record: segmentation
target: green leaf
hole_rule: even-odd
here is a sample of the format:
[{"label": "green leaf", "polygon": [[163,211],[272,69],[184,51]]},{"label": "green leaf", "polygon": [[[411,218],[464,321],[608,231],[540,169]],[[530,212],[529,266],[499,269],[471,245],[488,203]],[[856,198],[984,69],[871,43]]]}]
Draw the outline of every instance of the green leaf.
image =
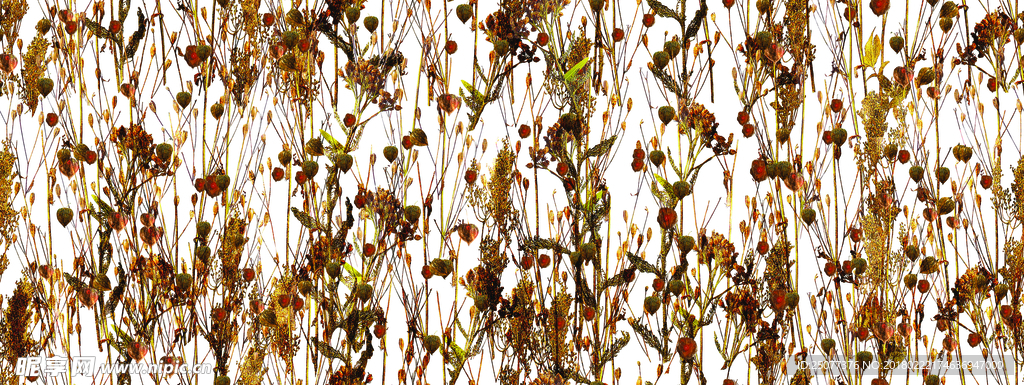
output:
[{"label": "green leaf", "polygon": [[669,8],[657,0],[648,0],[648,4],[654,12],[658,16],[670,18],[674,19],[679,20],[678,14],[673,10]]},{"label": "green leaf", "polygon": [[320,354],[328,358],[343,359],[344,355],[339,351],[337,349],[326,343],[321,341],[317,338],[313,336],[312,341],[315,346]]},{"label": "green leaf", "polygon": [[329,142],[334,149],[339,149],[341,148],[341,144],[334,137],[328,133],[323,129],[321,129],[320,132],[325,139]]},{"label": "green leaf", "polygon": [[304,226],[312,230],[317,230],[321,228],[318,222],[313,217],[306,213],[294,207],[291,209],[293,214],[300,223]]},{"label": "green leaf", "polygon": [[353,277],[358,281],[362,281],[362,274],[358,271],[350,264],[346,262],[343,265],[344,269]]},{"label": "green leaf", "polygon": [[587,150],[583,157],[598,157],[603,155],[609,151],[611,147],[614,143],[618,136],[616,135],[603,141]]},{"label": "green leaf", "polygon": [[590,57],[586,57],[578,63],[573,66],[570,70],[565,73],[564,77],[566,81],[570,83],[574,81],[577,74],[589,61]]},{"label": "green leaf", "polygon": [[630,252],[626,254],[630,261],[636,268],[642,272],[655,274],[661,277],[665,274],[662,272],[655,266],[636,255]]},{"label": "green leaf", "polygon": [[862,64],[869,67],[873,67],[876,63],[881,53],[882,42],[879,36],[872,34],[864,48],[864,53],[862,56]]}]

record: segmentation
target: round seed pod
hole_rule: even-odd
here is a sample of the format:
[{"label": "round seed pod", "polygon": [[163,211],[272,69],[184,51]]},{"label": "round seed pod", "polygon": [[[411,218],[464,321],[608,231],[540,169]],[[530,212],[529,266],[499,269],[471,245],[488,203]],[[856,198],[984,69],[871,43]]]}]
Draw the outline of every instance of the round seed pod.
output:
[{"label": "round seed pod", "polygon": [[211,230],[211,224],[206,221],[202,221],[197,223],[196,228],[197,236],[204,239],[210,234]]},{"label": "round seed pod", "polygon": [[675,225],[677,218],[677,214],[673,208],[661,208],[657,217],[657,220],[660,226],[664,229],[670,228]]},{"label": "round seed pod", "polygon": [[842,128],[837,128],[832,131],[832,142],[837,146],[842,146],[845,142],[847,138],[847,131]]},{"label": "round seed pod", "polygon": [[910,178],[916,182],[920,182],[923,178],[924,171],[923,167],[914,165],[910,168],[909,173]]},{"label": "round seed pod", "polygon": [[655,150],[650,153],[649,157],[650,162],[656,166],[660,167],[664,163],[665,159],[665,153],[659,150]]},{"label": "round seed pod", "polygon": [[945,18],[951,18],[957,16],[958,12],[956,4],[952,1],[947,1],[940,7],[940,17]]},{"label": "round seed pod", "polygon": [[822,340],[821,345],[822,349],[826,355],[830,355],[834,349],[836,344],[835,340],[830,338],[825,338],[827,339]]},{"label": "round seed pod", "polygon": [[456,15],[462,23],[466,23],[473,15],[473,10],[471,5],[467,4],[462,4],[456,7]]},{"label": "round seed pod", "polygon": [[688,254],[695,246],[695,239],[691,236],[686,235],[682,237],[680,241],[681,245],[681,251],[684,256]]},{"label": "round seed pod", "polygon": [[372,296],[373,292],[373,288],[368,284],[365,283],[358,285],[355,291],[356,298],[364,302],[368,301]]},{"label": "round seed pod", "polygon": [[929,256],[922,260],[920,264],[920,269],[921,273],[926,274],[930,274],[938,270],[938,264],[936,258],[932,256]]},{"label": "round seed pod", "polygon": [[64,162],[70,159],[71,157],[71,151],[68,149],[64,148],[57,151],[56,156],[57,159],[59,163]]},{"label": "round seed pod", "polygon": [[386,160],[393,163],[397,157],[398,155],[398,150],[396,146],[388,146],[384,148],[383,153]]},{"label": "round seed pod", "polygon": [[590,260],[595,257],[597,252],[597,248],[595,244],[591,242],[588,242],[583,245],[581,249],[582,255],[586,260]]},{"label": "round seed pod", "polygon": [[214,180],[215,184],[219,187],[221,191],[227,190],[230,185],[230,179],[231,178],[226,175],[219,175],[214,178]]},{"label": "round seed pod", "polygon": [[286,166],[290,163],[292,159],[292,155],[290,151],[286,150],[282,150],[278,155],[278,159],[281,164],[285,166]]},{"label": "round seed pod", "polygon": [[791,292],[786,295],[786,304],[790,309],[795,308],[798,306],[800,297],[798,293],[792,292]]},{"label": "round seed pod", "polygon": [[950,175],[950,171],[948,168],[944,167],[939,167],[936,171],[936,176],[938,180],[940,183],[944,183],[948,180]]},{"label": "round seed pod", "polygon": [[939,385],[940,383],[940,379],[937,375],[931,374],[925,378],[925,384],[928,385]]},{"label": "round seed pod", "polygon": [[658,69],[664,69],[668,64],[671,59],[668,53],[662,51],[658,51],[653,55],[652,60],[653,65]]},{"label": "round seed pod", "polygon": [[776,163],[776,173],[777,177],[781,178],[785,178],[789,177],[792,173],[792,164],[788,161],[782,161]]},{"label": "round seed pod", "polygon": [[260,323],[265,326],[274,326],[277,324],[277,320],[276,311],[269,309],[265,309],[260,315]]},{"label": "round seed pod", "polygon": [[208,263],[211,255],[211,251],[210,247],[206,245],[203,245],[196,248],[196,258],[200,261],[204,263]]},{"label": "round seed pod", "polygon": [[489,301],[486,295],[481,294],[474,297],[474,305],[478,310],[483,311],[489,308]]},{"label": "round seed pod", "polygon": [[918,86],[931,84],[935,77],[935,70],[931,67],[926,67],[919,70],[916,80]]},{"label": "round seed pod", "polygon": [[338,277],[340,274],[341,269],[341,265],[339,263],[335,262],[331,262],[327,264],[326,269],[327,274],[331,277],[334,278]]},{"label": "round seed pod", "polygon": [[353,6],[346,9],[345,13],[347,19],[350,24],[355,22],[359,19],[361,12],[360,8],[356,6]]},{"label": "round seed pod", "polygon": [[894,52],[899,53],[903,50],[905,42],[903,37],[899,36],[894,36],[889,39],[889,43],[890,47]]},{"label": "round seed pod", "polygon": [[861,351],[857,353],[856,354],[856,359],[859,364],[864,365],[871,363],[873,360],[873,354],[867,351]]},{"label": "round seed pod", "polygon": [[282,41],[287,48],[290,49],[294,48],[298,43],[300,36],[296,31],[287,31],[282,34]]},{"label": "round seed pod", "polygon": [[224,108],[223,104],[219,103],[214,103],[210,108],[211,115],[217,120],[219,120],[221,116],[222,116],[224,112]]},{"label": "round seed pod", "polygon": [[297,9],[293,8],[288,12],[286,14],[286,21],[290,24],[294,26],[301,26],[303,23],[303,16],[301,12]]},{"label": "round seed pod", "polygon": [[206,61],[212,54],[212,47],[204,44],[197,47],[195,52],[201,61]]},{"label": "round seed pod", "polygon": [[886,145],[884,149],[884,153],[885,157],[891,160],[895,159],[898,153],[898,148],[896,144],[889,143],[891,144]]},{"label": "round seed pod", "polygon": [[648,314],[652,314],[658,311],[661,305],[661,299],[656,296],[650,296],[645,299],[644,304],[644,309]]},{"label": "round seed pod", "polygon": [[679,41],[674,40],[669,40],[664,43],[663,50],[672,58],[676,58],[679,53],[681,49]]},{"label": "round seed pod", "polygon": [[906,275],[905,276],[903,280],[904,284],[909,288],[914,288],[917,284],[918,279],[916,274],[911,273]]},{"label": "round seed pod", "polygon": [[678,340],[676,346],[677,352],[683,360],[691,360],[696,354],[698,347],[696,342],[691,338],[687,337],[683,337]]},{"label": "round seed pod", "polygon": [[940,215],[944,215],[948,214],[954,210],[955,206],[955,202],[951,198],[947,197],[944,197],[939,199],[936,205],[938,209]]},{"label": "round seed pod", "polygon": [[157,156],[160,160],[164,162],[168,162],[173,154],[173,146],[167,143],[162,143],[156,147],[156,152]]},{"label": "round seed pod", "polygon": [[419,219],[421,214],[421,211],[419,207],[414,205],[410,205],[405,207],[405,213],[404,211],[405,218],[408,222],[412,223],[416,223]]},{"label": "round seed pod", "polygon": [[859,257],[852,260],[852,266],[857,274],[862,274],[866,271],[867,265],[867,261],[863,258]]},{"label": "round seed pod", "polygon": [[322,156],[324,153],[324,149],[323,144],[321,138],[313,138],[305,143],[304,149],[307,153],[313,156]]},{"label": "round seed pod", "polygon": [[337,163],[339,168],[343,173],[347,173],[351,169],[354,159],[350,154],[347,153],[339,155]]},{"label": "round seed pod", "polygon": [[308,178],[312,178],[318,173],[319,165],[316,161],[308,160],[302,163],[302,170]]},{"label": "round seed pod", "polygon": [[494,43],[494,52],[499,56],[503,56],[507,54],[509,50],[509,45],[508,41],[504,40],[499,40]]},{"label": "round seed pod", "polygon": [[39,92],[43,97],[47,97],[51,92],[54,87],[54,83],[52,79],[48,78],[41,78],[37,80],[37,88]]},{"label": "round seed pod", "polygon": [[663,106],[659,108],[658,113],[659,118],[665,125],[672,121],[676,117],[676,113],[674,108],[670,106]]},{"label": "round seed pod", "polygon": [[904,252],[905,256],[911,260],[912,261],[916,261],[920,254],[918,247],[915,245],[910,245],[905,248]]},{"label": "round seed pod", "polygon": [[940,18],[939,23],[940,29],[944,32],[942,33],[947,33],[951,30],[952,26],[952,19],[947,17],[944,17]]},{"label": "round seed pod", "polygon": [[192,94],[186,91],[182,91],[176,94],[176,100],[180,107],[183,108],[187,107],[191,100]]},{"label": "round seed pod", "polygon": [[41,19],[36,25],[35,27],[37,31],[38,32],[43,35],[44,35],[49,32],[49,31],[52,27],[52,23],[47,19]]},{"label": "round seed pod", "polygon": [[57,210],[56,216],[58,221],[62,226],[62,227],[66,227],[71,221],[73,216],[73,211],[69,208],[64,207]]},{"label": "round seed pod", "polygon": [[669,292],[675,295],[680,295],[684,287],[683,281],[679,280],[670,280],[668,284],[668,288]]},{"label": "round seed pod", "polygon": [[811,208],[804,208],[801,212],[801,219],[808,225],[814,223],[816,216],[816,211]]},{"label": "round seed pod", "polygon": [[433,354],[440,347],[441,341],[440,337],[433,335],[425,336],[423,340],[425,349],[427,350],[429,354]]},{"label": "round seed pod", "polygon": [[314,288],[314,287],[311,281],[307,280],[304,280],[299,283],[298,288],[300,293],[304,296],[309,296],[312,292]]},{"label": "round seed pod", "polygon": [[1001,301],[1004,297],[1005,298],[1008,291],[1008,285],[1006,284],[998,284],[1000,285],[996,285],[993,291],[996,297],[997,301]]},{"label": "round seed pod", "polygon": [[368,31],[372,33],[375,32],[376,28],[377,28],[379,23],[379,19],[377,17],[373,16],[367,16],[364,20],[363,22],[364,26]]},{"label": "round seed pod", "polygon": [[[214,385],[230,385],[231,382],[229,377],[225,376],[217,376],[214,381]],[[226,1],[220,1],[223,3]],[[225,5],[221,4],[223,8],[223,6]]]},{"label": "round seed pod", "polygon": [[686,197],[692,193],[692,189],[690,184],[685,181],[678,181],[673,184],[673,193],[677,199],[681,199]]},{"label": "round seed pod", "polygon": [[184,273],[179,273],[175,278],[175,284],[178,289],[182,291],[188,290],[191,286],[193,282],[193,278],[190,274]]}]

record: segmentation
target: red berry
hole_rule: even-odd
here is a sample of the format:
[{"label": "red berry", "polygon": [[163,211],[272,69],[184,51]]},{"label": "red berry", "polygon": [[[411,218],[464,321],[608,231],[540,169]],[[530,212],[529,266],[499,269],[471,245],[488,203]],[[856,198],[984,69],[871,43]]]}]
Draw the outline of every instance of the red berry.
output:
[{"label": "red berry", "polygon": [[283,169],[279,167],[275,167],[272,172],[272,177],[274,181],[279,181],[283,179],[284,175],[284,171]]},{"label": "red berry", "polygon": [[550,256],[546,254],[542,254],[539,259],[539,266],[542,268],[546,268],[550,265],[551,261],[551,257]]},{"label": "red berry", "polygon": [[456,42],[452,40],[450,40],[446,42],[445,46],[445,50],[449,55],[455,53],[457,50],[458,46]]},{"label": "red berry", "polygon": [[985,175],[981,177],[981,184],[984,189],[988,189],[991,188],[993,181],[992,176],[988,175]]},{"label": "red berry", "polygon": [[657,220],[659,224],[663,229],[667,229],[672,227],[675,225],[677,218],[677,214],[673,208],[661,208],[658,215]]},{"label": "red berry", "polygon": [[519,128],[518,132],[521,138],[525,138],[529,137],[531,132],[530,127],[524,124],[519,127]]},{"label": "red berry", "polygon": [[753,136],[755,132],[755,127],[751,124],[747,123],[742,126],[742,133],[745,138],[749,138]]},{"label": "red berry", "polygon": [[660,278],[655,278],[653,282],[652,287],[654,290],[659,292],[663,290],[665,285],[665,283],[663,279],[659,277]]},{"label": "red berry", "polygon": [[899,151],[898,155],[898,159],[902,164],[906,164],[910,159],[910,154],[908,150],[903,149]]},{"label": "red berry", "polygon": [[465,178],[466,182],[470,184],[474,184],[477,179],[477,171],[475,170],[467,170],[465,173],[464,180]]},{"label": "red berry", "polygon": [[833,99],[830,104],[831,111],[834,113],[837,113],[841,111],[843,106],[843,102],[839,99]]},{"label": "red berry", "polygon": [[987,81],[987,85],[988,89],[992,92],[995,92],[998,88],[998,83],[995,78],[991,78]]},{"label": "red berry", "polygon": [[614,42],[618,42],[624,39],[624,31],[620,28],[615,28],[613,31],[612,35]]},{"label": "red berry", "polygon": [[655,18],[653,14],[645,14],[642,19],[642,22],[644,26],[648,28],[652,27],[655,21]]},{"label": "red berry", "polygon": [[545,46],[547,45],[549,40],[549,35],[546,33],[542,32],[538,35],[537,39],[537,43],[541,46]]},{"label": "red berry", "polygon": [[262,21],[264,25],[269,27],[270,26],[275,22],[275,17],[273,14],[269,13],[265,13],[262,17]]},{"label": "red berry", "polygon": [[52,112],[47,114],[45,120],[47,124],[51,127],[54,127],[58,122],[58,115],[55,113],[53,113]]}]

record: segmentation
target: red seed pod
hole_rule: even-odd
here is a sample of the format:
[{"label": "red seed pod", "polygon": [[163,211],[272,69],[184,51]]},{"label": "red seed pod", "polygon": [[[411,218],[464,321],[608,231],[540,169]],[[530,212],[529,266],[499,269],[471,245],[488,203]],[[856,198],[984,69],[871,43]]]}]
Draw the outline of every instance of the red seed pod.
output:
[{"label": "red seed pod", "polygon": [[477,179],[477,171],[475,170],[467,170],[465,173],[464,178],[468,184],[474,184]]},{"label": "red seed pod", "polygon": [[527,125],[524,124],[519,127],[518,132],[521,138],[525,138],[524,139],[529,137],[531,133],[531,128]]},{"label": "red seed pod", "polygon": [[742,126],[742,134],[745,138],[749,138],[753,136],[755,132],[755,127],[751,124],[747,123]]},{"label": "red seed pod", "polygon": [[723,0],[723,4],[727,9],[731,9],[731,7],[735,4],[735,0]]},{"label": "red seed pod", "polygon": [[905,164],[910,160],[910,154],[908,150],[904,149],[899,151],[898,155],[898,159],[900,163]]},{"label": "red seed pod", "polygon": [[678,340],[676,347],[677,352],[683,360],[689,360],[693,359],[697,351],[698,346],[696,342],[692,338],[684,337]]},{"label": "red seed pod", "polygon": [[619,42],[624,39],[624,31],[620,28],[615,28],[613,31],[612,35],[613,39],[615,42]]},{"label": "red seed pod", "polygon": [[411,138],[409,135],[405,135],[402,139],[402,144],[403,148],[407,150],[411,149],[413,145],[412,142]]},{"label": "red seed pod", "polygon": [[242,274],[243,278],[246,282],[252,282],[255,278],[256,275],[254,269],[250,268],[246,268],[242,270]]},{"label": "red seed pod", "polygon": [[642,18],[642,22],[644,26],[648,28],[652,27],[655,21],[655,18],[653,14],[645,14]]},{"label": "red seed pod", "polygon": [[765,241],[759,241],[757,247],[757,252],[762,255],[766,254],[769,250],[769,246],[767,242]]},{"label": "red seed pod", "polygon": [[194,182],[194,186],[198,192],[204,192],[206,188],[206,181],[202,178],[197,178]]},{"label": "red seed pod", "polygon": [[596,311],[593,307],[587,306],[584,310],[584,318],[588,321],[592,321],[596,315]]},{"label": "red seed pod", "polygon": [[343,122],[347,127],[351,127],[355,125],[356,123],[356,118],[353,114],[349,113],[344,118]]},{"label": "red seed pod", "polygon": [[45,120],[46,122],[50,127],[54,127],[58,122],[58,115],[55,113],[53,113],[52,112],[47,114]]},{"label": "red seed pod", "polygon": [[284,177],[284,171],[283,169],[279,167],[275,167],[272,171],[272,179],[275,181],[279,181],[283,179]]},{"label": "red seed pod", "polygon": [[355,206],[360,209],[364,207],[366,202],[366,198],[364,194],[360,193],[355,196],[354,201]]},{"label": "red seed pod", "polygon": [[304,300],[299,296],[295,296],[293,299],[292,306],[293,310],[297,311],[303,308],[304,306]]},{"label": "red seed pod", "polygon": [[672,227],[675,225],[677,218],[677,214],[673,208],[661,208],[658,215],[657,220],[659,224],[663,229],[667,229]]},{"label": "red seed pod", "polygon": [[754,180],[758,182],[764,181],[768,177],[767,164],[763,159],[755,159],[752,163],[750,168],[750,172]]},{"label": "red seed pod", "polygon": [[449,55],[453,54],[457,51],[458,47],[458,45],[454,40],[450,40],[446,42],[445,46],[445,50]]},{"label": "red seed pod", "polygon": [[833,99],[830,104],[830,108],[833,113],[837,113],[841,111],[843,106],[843,101],[837,98],[838,99]]},{"label": "red seed pod", "polygon": [[541,254],[538,263],[539,261],[539,266],[542,268],[547,268],[551,263],[551,258],[549,255],[545,254]]},{"label": "red seed pod", "polygon": [[433,272],[429,266],[428,265],[424,265],[421,270],[421,274],[425,279],[429,279],[433,276]]},{"label": "red seed pod", "polygon": [[880,16],[886,12],[887,12],[890,6],[890,0],[870,0],[869,6],[872,11],[876,16]]},{"label": "red seed pod", "polygon": [[993,181],[992,176],[988,175],[985,175],[981,177],[981,185],[984,189],[988,189],[992,187]]},{"label": "red seed pod", "polygon": [[930,286],[930,285],[929,281],[925,279],[922,279],[918,281],[917,287],[920,293],[925,293],[929,290]]},{"label": "red seed pod", "polygon": [[556,172],[561,176],[565,176],[568,172],[568,165],[564,163],[559,163],[556,167]]},{"label": "red seed pod", "polygon": [[534,257],[531,255],[527,255],[523,257],[521,261],[521,265],[523,269],[530,269],[533,267]]},{"label": "red seed pod", "polygon": [[975,347],[980,344],[982,339],[980,335],[976,333],[970,333],[968,337],[968,343],[971,347]]},{"label": "red seed pod", "polygon": [[276,19],[274,15],[271,13],[264,13],[262,17],[262,21],[265,27],[266,26],[270,27],[269,26],[273,25]]},{"label": "red seed pod", "polygon": [[306,174],[302,171],[297,171],[295,175],[295,181],[299,184],[305,184],[307,180],[307,178]]},{"label": "red seed pod", "polygon": [[787,292],[781,289],[777,289],[771,292],[770,299],[770,303],[773,309],[777,311],[784,309],[786,306],[786,296]]},{"label": "red seed pod", "polygon": [[277,297],[278,305],[283,308],[289,307],[291,305],[292,301],[291,295],[283,294]]},{"label": "red seed pod", "polygon": [[652,288],[656,291],[659,292],[663,290],[665,286],[665,283],[663,279],[659,277],[660,278],[655,278],[652,284]]},{"label": "red seed pod", "polygon": [[994,78],[989,78],[987,82],[987,87],[991,92],[995,92],[998,88],[998,83],[996,79]]},{"label": "red seed pod", "polygon": [[740,111],[737,116],[737,120],[739,124],[743,125],[749,122],[749,115],[750,114],[745,111]]},{"label": "red seed pod", "polygon": [[386,331],[386,327],[383,325],[379,325],[379,324],[374,326],[374,335],[379,339],[383,338],[383,335],[384,337]]},{"label": "red seed pod", "polygon": [[643,162],[642,160],[638,158],[633,158],[635,159],[631,162],[631,166],[634,172],[638,172],[642,171],[643,167]]},{"label": "red seed pod", "polygon": [[826,275],[830,277],[835,275],[837,268],[835,263],[830,261],[825,264],[825,266],[824,270]]},{"label": "red seed pod", "polygon": [[549,35],[546,33],[542,32],[538,34],[537,40],[537,44],[541,46],[545,46],[548,44],[549,40]]}]

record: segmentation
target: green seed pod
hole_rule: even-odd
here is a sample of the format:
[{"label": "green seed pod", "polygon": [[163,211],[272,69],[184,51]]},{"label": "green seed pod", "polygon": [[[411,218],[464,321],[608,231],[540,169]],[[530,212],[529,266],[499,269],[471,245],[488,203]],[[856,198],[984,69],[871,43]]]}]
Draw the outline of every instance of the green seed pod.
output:
[{"label": "green seed pod", "polygon": [[90,150],[88,146],[84,144],[77,144],[74,149],[74,155],[75,159],[81,161],[85,161],[87,158]]},{"label": "green seed pod", "polygon": [[661,121],[666,125],[672,121],[676,117],[676,113],[674,108],[670,106],[661,106],[658,111],[658,116]]},{"label": "green seed pod", "polygon": [[671,59],[670,55],[663,51],[657,51],[653,56],[653,62],[654,66],[658,69],[664,69],[668,64]]},{"label": "green seed pod", "polygon": [[295,31],[286,31],[282,36],[282,40],[285,46],[289,49],[294,48],[297,44],[300,38],[299,34]]},{"label": "green seed pod", "polygon": [[787,294],[785,298],[786,304],[790,309],[795,308],[798,306],[800,297],[798,293],[792,292],[791,292]]},{"label": "green seed pod", "polygon": [[197,47],[195,52],[201,61],[206,61],[212,54],[212,47],[204,44]]},{"label": "green seed pod", "polygon": [[346,9],[345,13],[347,19],[350,24],[355,23],[359,19],[361,12],[360,8],[356,6],[353,6]]},{"label": "green seed pod", "polygon": [[[230,385],[231,382],[229,377],[225,376],[217,376],[214,381],[214,385]],[[220,5],[224,6],[223,4]]]},{"label": "green seed pod", "polygon": [[903,50],[905,42],[903,37],[899,36],[894,36],[889,39],[889,43],[890,47],[894,52],[899,53]]},{"label": "green seed pod", "polygon": [[394,162],[398,155],[398,148],[395,146],[388,146],[384,148],[383,152],[385,159],[392,163]]},{"label": "green seed pod", "polygon": [[856,354],[856,358],[857,362],[863,365],[864,364],[868,364],[872,362],[873,360],[873,354],[867,351],[861,351]]},{"label": "green seed pod", "polygon": [[909,288],[913,289],[917,284],[918,279],[916,274],[911,273],[906,275],[905,276],[903,280],[904,284]]},{"label": "green seed pod", "polygon": [[1000,284],[995,286],[993,290],[997,301],[1001,301],[1006,295],[1008,291],[1008,285],[1006,284]]},{"label": "green seed pod", "polygon": [[921,273],[926,274],[930,274],[938,270],[938,264],[936,258],[932,256],[929,256],[922,260],[920,267]]},{"label": "green seed pod", "polygon": [[217,120],[219,120],[220,119],[224,112],[224,108],[223,104],[219,103],[214,103],[210,108],[211,115]]},{"label": "green seed pod", "polygon": [[681,199],[686,197],[692,193],[692,189],[689,183],[685,181],[678,181],[673,184],[673,193],[677,199]]},{"label": "green seed pod", "polygon": [[339,263],[335,262],[331,262],[327,264],[326,269],[328,275],[332,278],[337,278],[340,274],[341,270],[341,266]]},{"label": "green seed pod", "polygon": [[197,236],[204,239],[210,234],[211,230],[211,224],[206,221],[202,221],[197,223],[196,228]]},{"label": "green seed pod", "polygon": [[952,19],[947,17],[942,17],[944,18],[940,18],[939,23],[940,29],[944,32],[942,33],[947,33],[951,30],[952,26]]},{"label": "green seed pod", "polygon": [[582,255],[586,260],[591,260],[595,257],[597,252],[597,248],[594,243],[588,242],[583,245],[581,249]]},{"label": "green seed pod", "polygon": [[66,149],[61,149],[57,151],[56,157],[59,162],[63,162],[69,160],[71,157],[71,152],[70,150],[65,148]]},{"label": "green seed pod", "polygon": [[787,178],[793,173],[792,164],[788,161],[782,161],[776,163],[776,171],[777,177],[782,178]]},{"label": "green seed pod", "polygon": [[918,86],[931,84],[935,77],[935,70],[931,67],[926,67],[919,70],[918,74],[915,80],[916,80]]},{"label": "green seed pod", "polygon": [[277,324],[277,320],[276,311],[269,309],[265,309],[260,315],[260,323],[265,326],[274,326]]},{"label": "green seed pod", "polygon": [[763,15],[768,13],[771,9],[772,5],[771,0],[758,0],[756,3],[756,9],[758,10],[759,14]]},{"label": "green seed pod", "polygon": [[866,259],[859,257],[852,259],[852,266],[857,274],[862,274],[866,271],[867,263]]},{"label": "green seed pod", "polygon": [[656,296],[650,296],[645,299],[644,304],[644,309],[648,314],[652,314],[658,311],[661,305],[661,299]]},{"label": "green seed pod", "polygon": [[304,296],[308,296],[313,292],[314,286],[312,282],[308,280],[304,280],[299,283],[298,288],[300,293]]},{"label": "green seed pod", "polygon": [[208,263],[211,255],[211,251],[210,247],[206,245],[201,245],[196,250],[196,258],[203,263]]},{"label": "green seed pod", "polygon": [[650,162],[656,166],[660,166],[664,163],[665,155],[663,151],[655,150],[650,153],[649,158]]},{"label": "green seed pod", "polygon": [[324,153],[324,149],[323,144],[321,138],[313,138],[306,142],[304,148],[307,153],[313,156],[322,156]]},{"label": "green seed pod", "polygon": [[801,212],[801,219],[808,225],[814,223],[816,216],[816,211],[811,208],[804,208]]},{"label": "green seed pod", "polygon": [[958,12],[956,4],[952,1],[947,1],[940,7],[940,17],[945,18],[951,18],[957,16]]},{"label": "green seed pod", "polygon": [[471,5],[467,4],[462,4],[456,7],[456,14],[458,18],[462,23],[466,23],[473,15],[473,9]]},{"label": "green seed pod", "polygon": [[379,21],[377,17],[373,16],[367,16],[364,20],[363,22],[364,26],[368,31],[372,33],[375,32],[376,28],[378,27]]},{"label": "green seed pod", "polygon": [[173,153],[173,145],[166,143],[162,143],[156,147],[156,152],[157,156],[161,161],[165,162],[169,161]]},{"label": "green seed pod", "polygon": [[488,297],[485,295],[481,294],[474,297],[474,305],[477,309],[481,311],[485,310],[490,307],[489,306],[488,302]]},{"label": "green seed pod", "polygon": [[910,178],[916,182],[920,182],[923,178],[924,171],[923,167],[919,166],[912,166],[909,171]]},{"label": "green seed pod", "polygon": [[676,58],[679,53],[681,49],[679,41],[674,40],[670,40],[665,42],[663,49],[672,59]]},{"label": "green seed pod", "polygon": [[186,108],[191,101],[192,94],[186,91],[181,91],[176,96],[176,100],[179,106],[182,108]]},{"label": "green seed pod", "polygon": [[57,210],[56,216],[58,221],[62,226],[62,227],[66,227],[71,221],[73,217],[73,211],[69,208],[64,207]]},{"label": "green seed pod", "polygon": [[944,215],[948,214],[954,210],[955,206],[955,202],[949,197],[944,197],[939,199],[936,206],[937,206],[940,215]]},{"label": "green seed pod", "polygon": [[754,40],[756,49],[764,49],[768,48],[772,44],[773,38],[771,33],[766,31],[759,31],[755,36]]},{"label": "green seed pod", "polygon": [[281,164],[285,166],[286,166],[290,163],[292,159],[292,155],[290,151],[286,150],[282,150],[278,155],[278,159]]},{"label": "green seed pod", "polygon": [[834,349],[836,344],[835,340],[830,338],[823,339],[821,345],[822,349],[826,355],[830,355]]},{"label": "green seed pod", "polygon": [[695,239],[691,236],[686,235],[682,237],[680,241],[681,251],[684,256],[688,254],[695,246]]},{"label": "green seed pod", "polygon": [[777,177],[777,169],[778,171],[777,164],[779,162],[770,162],[766,164],[766,170],[767,176],[769,179],[773,179]]},{"label": "green seed pod", "polygon": [[845,142],[847,138],[847,131],[841,127],[836,129],[832,130],[832,142],[837,146],[842,146]]},{"label": "green seed pod", "polygon": [[494,44],[494,50],[495,54],[499,56],[503,56],[507,54],[509,50],[509,43],[505,40],[497,40]]},{"label": "green seed pod", "polygon": [[680,295],[684,287],[683,281],[679,280],[670,280],[667,286],[669,291],[669,292],[675,295]]},{"label": "green seed pod", "polygon": [[355,295],[358,300],[365,302],[369,300],[372,296],[373,292],[373,288],[368,284],[364,283],[359,285],[358,285],[355,291]]},{"label": "green seed pod", "polygon": [[421,214],[421,211],[419,207],[414,205],[410,205],[405,207],[405,213],[404,211],[405,218],[408,222],[412,223],[416,223],[419,219]]},{"label": "green seed pod", "polygon": [[911,260],[912,261],[916,261],[920,254],[918,247],[915,245],[910,245],[905,248],[904,252],[905,256]]},{"label": "green seed pod", "polygon": [[301,12],[293,7],[286,15],[286,21],[294,26],[301,26],[303,23],[303,16]]},{"label": "green seed pod", "polygon": [[926,377],[925,382],[926,385],[939,385],[940,383],[940,379],[937,375],[931,374]]},{"label": "green seed pod", "polygon": [[214,180],[216,185],[220,188],[221,192],[227,190],[230,185],[230,177],[226,176],[228,175],[220,175],[216,176]]},{"label": "green seed pod", "polygon": [[35,28],[39,34],[44,35],[49,32],[52,26],[51,22],[47,19],[42,19],[36,24]]},{"label": "green seed pod", "polygon": [[944,167],[939,167],[936,171],[936,176],[938,180],[940,183],[944,183],[948,180],[950,175],[950,171],[948,168]]},{"label": "green seed pod", "polygon": [[37,88],[39,92],[43,97],[47,97],[51,92],[54,87],[54,83],[52,79],[48,78],[41,78],[37,80]]},{"label": "green seed pod", "polygon": [[895,159],[898,153],[898,148],[896,144],[891,143],[887,145],[886,145],[884,149],[884,153],[885,157],[891,160]]},{"label": "green seed pod", "polygon": [[111,280],[105,275],[99,275],[94,278],[92,283],[92,287],[98,290],[103,291],[108,291],[112,289]]},{"label": "green seed pod", "polygon": [[424,346],[430,355],[431,354],[438,350],[441,344],[441,338],[435,335],[429,335],[424,337],[423,342],[424,340]]},{"label": "green seed pod", "polygon": [[582,261],[582,256],[580,252],[574,251],[569,254],[569,258],[570,262],[573,266],[578,266],[582,265],[583,259]]},{"label": "green seed pod", "polygon": [[590,0],[590,5],[593,11],[595,12],[599,12],[604,8],[605,2],[604,0]]},{"label": "green seed pod", "polygon": [[193,282],[193,278],[190,274],[184,273],[180,273],[175,277],[175,281],[176,287],[180,290],[184,291],[189,289]]},{"label": "green seed pod", "polygon": [[345,153],[340,155],[337,160],[338,167],[343,173],[347,173],[351,168],[353,164],[354,158],[349,154]]},{"label": "green seed pod", "polygon": [[431,261],[431,267],[434,274],[445,278],[453,272],[453,265],[451,259],[445,259],[437,258]]},{"label": "green seed pod", "polygon": [[319,164],[317,162],[310,160],[304,161],[301,167],[304,174],[309,178],[313,178],[318,172],[319,168]]}]

